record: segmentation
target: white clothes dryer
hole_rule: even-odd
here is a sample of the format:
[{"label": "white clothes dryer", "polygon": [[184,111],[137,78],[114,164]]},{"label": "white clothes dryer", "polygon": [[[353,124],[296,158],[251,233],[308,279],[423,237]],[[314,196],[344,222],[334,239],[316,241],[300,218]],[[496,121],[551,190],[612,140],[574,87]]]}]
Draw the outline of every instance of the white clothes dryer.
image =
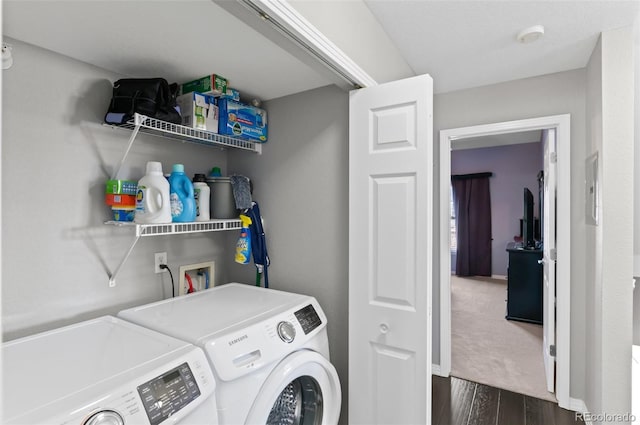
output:
[{"label": "white clothes dryer", "polygon": [[191,344],[111,316],[110,315],[3,343],[3,371],[2,375],[3,397],[2,424],[124,425],[141,424],[218,424],[216,401],[214,395],[216,382],[203,351]]},{"label": "white clothes dryer", "polygon": [[272,424],[336,425],[338,421],[341,405],[341,389],[336,370],[330,362],[326,325],[326,317],[314,297],[236,283],[230,283],[207,290],[119,312],[119,317],[195,344],[203,348],[211,364],[217,384],[216,394],[220,424]]}]

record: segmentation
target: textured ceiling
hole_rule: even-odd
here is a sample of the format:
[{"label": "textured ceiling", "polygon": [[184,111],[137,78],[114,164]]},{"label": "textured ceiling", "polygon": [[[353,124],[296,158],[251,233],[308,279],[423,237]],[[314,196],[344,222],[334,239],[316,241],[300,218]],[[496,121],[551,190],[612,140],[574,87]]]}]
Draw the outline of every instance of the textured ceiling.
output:
[{"label": "textured ceiling", "polygon": [[[131,77],[163,77],[172,82],[185,82],[214,72],[225,77],[244,94],[266,100],[330,84],[331,82],[263,36],[244,24],[210,0],[188,1],[113,1],[97,0],[67,1],[3,0],[3,34],[16,39]],[[18,61],[20,52],[16,51],[13,58]]]},{"label": "textured ceiling", "polygon": [[[404,58],[416,74],[429,73],[434,79],[434,92],[439,93],[585,67],[601,32],[633,24],[640,13],[640,1],[523,1],[519,0],[501,1],[409,1],[365,0],[366,4],[376,17]],[[522,44],[516,41],[516,36],[522,29],[538,24],[545,26],[545,36],[532,44]]]},{"label": "textured ceiling", "polygon": [[[381,71],[383,66],[405,69],[400,73],[430,74],[434,79],[434,92],[439,93],[584,67],[588,60],[600,32],[632,24],[640,12],[640,1],[453,1],[365,0],[365,4],[375,17],[366,21],[368,25],[380,24],[390,40],[387,47],[399,49],[400,55],[375,53],[379,38],[361,36],[366,28],[350,15],[348,26],[334,16],[346,10],[342,1],[320,0],[304,0],[321,5],[322,19],[335,26],[316,25],[320,28],[329,28],[332,41],[356,57],[358,52],[373,51],[374,61],[362,61],[361,66],[372,75],[399,75],[397,70]],[[278,40],[267,38],[225,10],[225,0],[156,1],[152,0],[123,1],[93,0],[71,1],[49,0],[3,0],[3,34],[124,75],[140,77],[162,76],[171,81],[184,82],[211,73],[222,74],[247,97],[256,97],[267,100],[331,84],[332,80],[315,65],[291,54],[279,46]],[[516,42],[517,32],[534,24],[544,24],[547,34],[538,42],[524,45]],[[358,35],[358,44],[353,46],[354,34]],[[14,52],[14,59],[19,61],[19,52]]]}]

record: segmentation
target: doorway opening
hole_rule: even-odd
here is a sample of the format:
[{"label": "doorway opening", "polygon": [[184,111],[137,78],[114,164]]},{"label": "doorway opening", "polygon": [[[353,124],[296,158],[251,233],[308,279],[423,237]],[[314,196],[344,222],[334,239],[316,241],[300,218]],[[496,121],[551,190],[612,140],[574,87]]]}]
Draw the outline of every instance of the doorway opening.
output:
[{"label": "doorway opening", "polygon": [[[555,393],[560,407],[570,409],[569,383],[570,379],[569,359],[570,329],[570,255],[569,251],[570,231],[570,150],[569,115],[552,116],[445,130],[440,131],[440,267],[441,272],[440,287],[440,365],[434,368],[434,372],[442,376],[449,376],[451,372],[451,349],[452,345],[451,324],[451,236],[450,192],[451,170],[451,153],[452,143],[466,143],[473,147],[482,147],[480,143],[484,136],[490,136],[541,130],[555,130],[557,150],[551,158],[557,162],[556,249],[554,255],[557,260],[556,275],[559,284],[556,290],[556,309],[557,325],[553,327],[556,333],[555,341],[550,342],[555,350]],[[499,375],[500,369],[492,372]]]},{"label": "doorway opening", "polygon": [[[543,266],[537,262],[542,256],[542,239],[539,231],[540,203],[540,175],[544,165],[543,130],[484,137],[480,139],[459,139],[453,141],[451,155],[452,217],[459,230],[451,238],[451,376],[549,401],[556,402],[555,394],[548,392],[543,354]],[[532,197],[526,202],[523,209],[523,190]],[[529,234],[525,221],[532,224],[534,231]],[[454,242],[460,242],[460,249],[454,249]],[[524,219],[530,211],[533,215]]]}]

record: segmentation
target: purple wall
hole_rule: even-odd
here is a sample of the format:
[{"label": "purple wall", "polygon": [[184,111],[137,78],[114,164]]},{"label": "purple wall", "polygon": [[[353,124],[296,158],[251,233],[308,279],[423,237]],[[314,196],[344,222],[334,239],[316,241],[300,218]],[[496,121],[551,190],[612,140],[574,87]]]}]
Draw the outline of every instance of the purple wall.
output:
[{"label": "purple wall", "polygon": [[484,172],[493,172],[490,182],[492,218],[492,274],[507,276],[508,255],[505,250],[508,242],[513,242],[513,237],[519,235],[519,221],[523,214],[523,188],[527,187],[533,193],[535,202],[534,213],[537,218],[539,205],[537,174],[543,167],[543,157],[541,143],[528,143],[475,149],[456,150],[451,152],[451,174],[466,174]]}]

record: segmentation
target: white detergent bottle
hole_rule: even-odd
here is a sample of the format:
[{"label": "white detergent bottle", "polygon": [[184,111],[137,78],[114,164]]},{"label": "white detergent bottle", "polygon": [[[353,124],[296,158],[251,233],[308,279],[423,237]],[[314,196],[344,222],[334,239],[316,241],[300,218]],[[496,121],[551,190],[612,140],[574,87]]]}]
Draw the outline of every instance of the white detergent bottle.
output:
[{"label": "white detergent bottle", "polygon": [[136,200],[136,207],[134,221],[141,224],[152,223],[172,223],[170,203],[170,192],[169,183],[163,174],[161,162],[149,161],[146,165],[146,174],[138,181]]},{"label": "white detergent bottle", "polygon": [[206,178],[204,174],[195,174],[193,179],[194,193],[196,204],[196,221],[210,221],[210,189],[206,181]]}]

